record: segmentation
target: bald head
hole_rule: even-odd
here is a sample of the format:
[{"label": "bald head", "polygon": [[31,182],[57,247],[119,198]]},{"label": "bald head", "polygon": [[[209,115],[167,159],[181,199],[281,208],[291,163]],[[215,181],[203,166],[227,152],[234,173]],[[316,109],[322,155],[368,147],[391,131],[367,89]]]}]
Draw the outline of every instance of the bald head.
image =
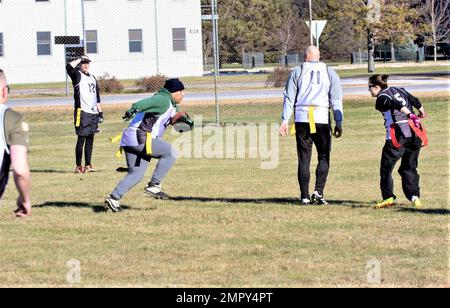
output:
[{"label": "bald head", "polygon": [[315,46],[308,46],[305,50],[305,61],[308,62],[316,61],[320,61],[320,49]]},{"label": "bald head", "polygon": [[8,98],[8,91],[6,87],[7,86],[6,79],[4,72],[0,69],[0,104],[5,104]]}]

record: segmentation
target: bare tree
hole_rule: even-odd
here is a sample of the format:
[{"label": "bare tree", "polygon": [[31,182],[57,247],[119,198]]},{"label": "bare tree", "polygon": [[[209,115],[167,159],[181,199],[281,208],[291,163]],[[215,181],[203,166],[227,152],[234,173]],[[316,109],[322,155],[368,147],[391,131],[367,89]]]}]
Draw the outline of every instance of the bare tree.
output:
[{"label": "bare tree", "polygon": [[437,44],[445,40],[448,40],[450,32],[450,0],[426,0],[424,10],[425,8],[425,17],[426,21],[430,28],[431,32],[431,37],[432,43],[434,47],[434,61],[437,61]]},{"label": "bare tree", "polygon": [[282,54],[286,57],[289,51],[295,48],[295,39],[298,34],[299,36],[301,22],[298,16],[298,12],[296,8],[294,8],[284,17],[284,22],[278,30],[278,38],[280,42]]}]

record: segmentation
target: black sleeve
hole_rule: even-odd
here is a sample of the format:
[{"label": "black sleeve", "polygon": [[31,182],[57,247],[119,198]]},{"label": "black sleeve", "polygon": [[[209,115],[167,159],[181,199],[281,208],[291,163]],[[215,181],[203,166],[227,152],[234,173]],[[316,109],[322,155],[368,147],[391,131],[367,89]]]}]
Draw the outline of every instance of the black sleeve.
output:
[{"label": "black sleeve", "polygon": [[408,92],[407,91],[408,97],[408,99],[412,106],[413,106],[418,109],[422,108],[422,105],[419,99],[416,97],[412,95]]},{"label": "black sleeve", "polygon": [[94,77],[96,81],[96,87],[97,99],[97,103],[101,103],[100,95],[100,91],[98,83],[98,80]]},{"label": "black sleeve", "polygon": [[385,97],[378,97],[376,101],[376,107],[375,105],[376,110],[381,111],[379,112],[384,112],[388,110],[388,108],[386,108],[384,102],[387,98]]},{"label": "black sleeve", "polygon": [[71,79],[73,83],[73,85],[77,85],[81,80],[81,76],[79,71],[75,68],[73,68],[69,62],[66,66],[66,69],[67,73]]},{"label": "black sleeve", "polygon": [[394,110],[392,109],[400,110],[404,107],[403,106],[400,101],[393,100],[390,98],[384,95],[379,97],[378,96],[376,103],[376,109],[381,112],[385,112],[389,110]]},{"label": "black sleeve", "polygon": [[[405,97],[408,100],[409,104],[418,109],[420,109],[422,106],[418,98],[409,93],[406,89],[402,88],[399,89],[404,93]],[[413,111],[412,108],[411,111]]]}]

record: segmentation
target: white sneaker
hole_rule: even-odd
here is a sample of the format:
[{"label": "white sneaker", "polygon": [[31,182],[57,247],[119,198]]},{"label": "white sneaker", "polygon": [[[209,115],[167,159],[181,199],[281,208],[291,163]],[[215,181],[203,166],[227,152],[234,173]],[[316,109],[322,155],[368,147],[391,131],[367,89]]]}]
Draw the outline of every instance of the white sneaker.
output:
[{"label": "white sneaker", "polygon": [[145,189],[145,191],[149,193],[156,194],[160,193],[162,191],[162,187],[161,184],[155,185],[157,184],[148,184]]},{"label": "white sneaker", "polygon": [[302,203],[301,204],[306,206],[307,205],[311,205],[311,200],[307,198],[303,198],[305,199],[302,199]]},{"label": "white sneaker", "polygon": [[162,188],[161,184],[158,184],[158,185],[150,183],[150,184],[147,185],[144,191],[155,199],[168,200],[170,199],[170,196],[162,192]]},{"label": "white sneaker", "polygon": [[120,201],[115,199],[111,196],[108,196],[105,200],[105,205],[114,212],[118,212],[122,211],[122,208],[120,206]]}]

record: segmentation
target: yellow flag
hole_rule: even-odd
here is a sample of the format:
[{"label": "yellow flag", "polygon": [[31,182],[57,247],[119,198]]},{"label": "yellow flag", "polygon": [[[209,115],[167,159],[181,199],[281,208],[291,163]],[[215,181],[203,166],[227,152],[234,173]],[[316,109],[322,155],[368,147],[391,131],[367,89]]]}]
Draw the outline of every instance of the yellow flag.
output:
[{"label": "yellow flag", "polygon": [[76,127],[80,127],[81,123],[81,108],[77,108],[76,124],[75,125]]},{"label": "yellow flag", "polygon": [[290,132],[291,136],[296,135],[296,129],[295,122],[291,127]]},{"label": "yellow flag", "polygon": [[147,132],[146,148],[146,152],[148,155],[152,155],[152,134],[149,132]]},{"label": "yellow flag", "polygon": [[110,137],[109,140],[110,142],[114,144],[119,142],[122,138],[123,132],[120,133],[120,134],[114,137]]},{"label": "yellow flag", "polygon": [[309,109],[309,118],[310,130],[310,134],[315,134],[317,132],[316,127],[314,111],[315,111],[315,106],[310,106]]},{"label": "yellow flag", "polygon": [[123,149],[121,148],[120,147],[119,151],[116,152],[115,157],[120,159],[121,157],[122,159]]}]

